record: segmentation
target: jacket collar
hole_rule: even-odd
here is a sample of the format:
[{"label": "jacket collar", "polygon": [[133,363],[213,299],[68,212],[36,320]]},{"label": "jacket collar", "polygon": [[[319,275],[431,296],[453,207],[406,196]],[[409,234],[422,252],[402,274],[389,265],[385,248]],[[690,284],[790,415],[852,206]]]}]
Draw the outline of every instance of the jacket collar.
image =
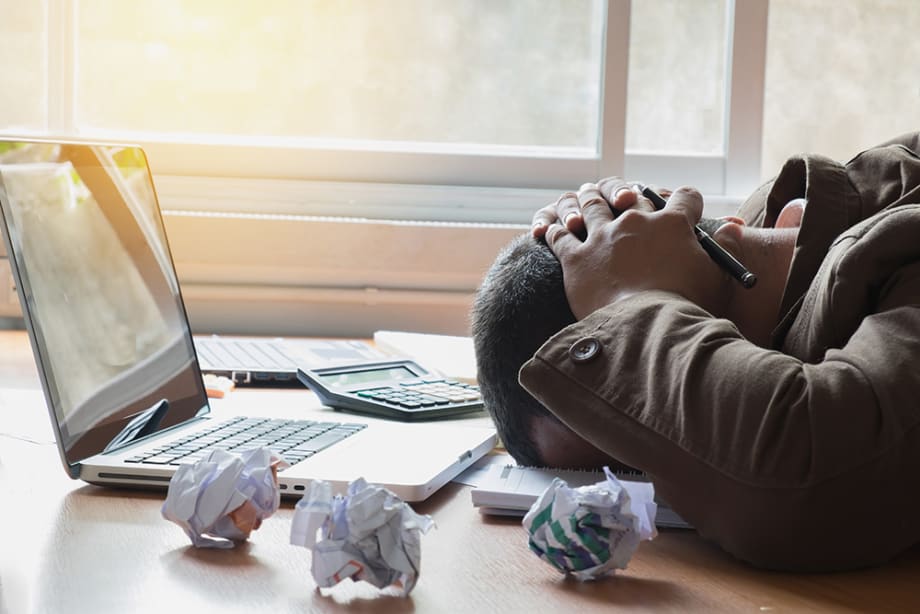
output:
[{"label": "jacket collar", "polygon": [[838,162],[820,155],[802,155],[788,159],[776,179],[757,190],[741,208],[740,214],[747,222],[766,227],[773,227],[780,212],[790,200],[804,197],[807,201],[780,307],[780,316],[772,336],[772,347],[779,348],[801,307],[802,300],[834,240],[844,231],[859,220],[860,202],[858,194],[848,178],[845,167]]}]

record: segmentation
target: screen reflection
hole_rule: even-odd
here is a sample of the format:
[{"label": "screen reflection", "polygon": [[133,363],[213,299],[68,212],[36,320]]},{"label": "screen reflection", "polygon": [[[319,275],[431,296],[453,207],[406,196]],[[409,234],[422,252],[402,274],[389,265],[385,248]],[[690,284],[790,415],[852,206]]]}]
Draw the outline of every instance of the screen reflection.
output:
[{"label": "screen reflection", "polygon": [[45,389],[69,465],[99,452],[113,449],[207,411],[206,400],[151,178],[143,151],[135,147],[0,141],[0,194],[11,262],[14,266]]}]

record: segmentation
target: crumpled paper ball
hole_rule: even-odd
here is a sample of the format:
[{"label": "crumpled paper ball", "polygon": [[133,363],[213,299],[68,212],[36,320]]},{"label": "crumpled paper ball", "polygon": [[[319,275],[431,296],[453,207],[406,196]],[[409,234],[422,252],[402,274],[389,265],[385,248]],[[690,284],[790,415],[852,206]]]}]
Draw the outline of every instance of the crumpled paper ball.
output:
[{"label": "crumpled paper ball", "polygon": [[181,465],[171,479],[166,498],[161,509],[162,516],[183,528],[195,547],[233,548],[236,542],[246,541],[253,530],[258,529],[264,519],[272,515],[280,506],[280,491],[278,486],[277,471],[289,465],[282,458],[268,448],[253,448],[238,454],[216,449],[195,463]]},{"label": "crumpled paper ball", "polygon": [[625,569],[641,540],[650,540],[656,536],[655,519],[657,507],[654,501],[654,486],[647,482],[621,482],[605,467],[606,481],[573,489],[563,480],[556,478],[533,505],[523,519],[523,525],[530,536],[529,547],[537,555],[561,572],[569,574],[580,580],[597,579],[617,569]]},{"label": "crumpled paper ball", "polygon": [[389,490],[359,478],[349,484],[346,495],[333,496],[331,484],[321,480],[313,481],[304,496],[296,505],[291,531],[290,543],[312,549],[311,571],[318,587],[331,587],[348,578],[357,581],[363,580],[390,593],[406,597],[417,583],[420,571],[421,538],[434,524],[430,516],[417,514],[410,506]]}]

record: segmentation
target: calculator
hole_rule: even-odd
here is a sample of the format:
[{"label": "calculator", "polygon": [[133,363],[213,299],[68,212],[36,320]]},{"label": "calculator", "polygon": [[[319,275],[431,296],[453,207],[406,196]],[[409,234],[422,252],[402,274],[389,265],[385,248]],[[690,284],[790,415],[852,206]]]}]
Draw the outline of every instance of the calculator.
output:
[{"label": "calculator", "polygon": [[299,381],[311,389],[324,404],[335,409],[406,421],[436,419],[481,411],[484,407],[478,386],[437,376],[410,359],[399,360],[377,361],[323,368],[298,368],[297,375]]}]

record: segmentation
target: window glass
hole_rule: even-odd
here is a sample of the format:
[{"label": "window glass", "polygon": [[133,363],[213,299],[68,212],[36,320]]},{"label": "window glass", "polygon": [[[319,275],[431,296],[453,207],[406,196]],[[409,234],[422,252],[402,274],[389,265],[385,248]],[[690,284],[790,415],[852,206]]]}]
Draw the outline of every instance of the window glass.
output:
[{"label": "window glass", "polygon": [[726,68],[727,14],[726,0],[642,0],[631,5],[626,143],[627,151],[722,154],[724,141]]},{"label": "window glass", "polygon": [[46,5],[45,1],[0,0],[0,74],[0,130],[10,133],[21,131],[39,131],[45,129],[47,108],[47,62]]},{"label": "window glass", "polygon": [[266,0],[250,3],[215,0],[160,0],[154,1],[84,0],[79,3],[76,116],[77,128],[153,132],[194,138],[201,135],[427,142],[446,144],[597,148],[604,0],[540,0],[439,2],[406,0],[336,2],[329,0]]},{"label": "window glass", "polygon": [[916,59],[920,54],[920,38],[914,35],[920,28],[920,4],[914,0],[770,0],[764,115],[762,174],[764,179],[773,176],[788,155],[798,152],[817,152],[839,159],[846,159],[857,152],[902,133],[917,129],[920,124],[920,73]]}]

